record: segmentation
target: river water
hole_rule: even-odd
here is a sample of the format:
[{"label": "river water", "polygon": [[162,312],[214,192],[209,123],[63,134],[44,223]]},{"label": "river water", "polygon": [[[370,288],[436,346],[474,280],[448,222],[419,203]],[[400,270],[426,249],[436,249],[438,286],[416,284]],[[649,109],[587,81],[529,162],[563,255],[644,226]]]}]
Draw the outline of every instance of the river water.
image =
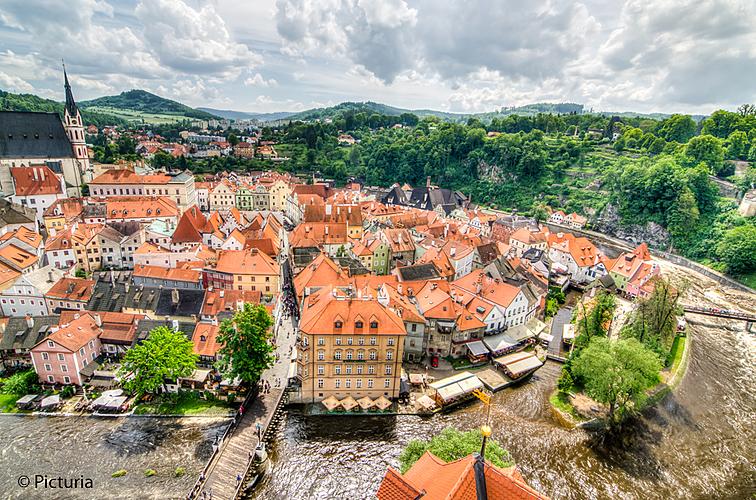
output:
[{"label": "river water", "polygon": [[[206,418],[122,418],[36,417],[4,415],[0,419],[0,498],[183,498],[190,490],[209,457],[215,437],[223,432],[228,423],[228,419]],[[20,476],[27,476],[33,480],[35,475],[69,478],[92,479],[92,489],[36,489],[32,487],[20,488],[19,481]],[[110,474],[121,469],[127,470],[127,475],[113,479]],[[176,467],[185,467],[186,475],[175,477]],[[143,472],[153,468],[157,473],[148,479]]]}]

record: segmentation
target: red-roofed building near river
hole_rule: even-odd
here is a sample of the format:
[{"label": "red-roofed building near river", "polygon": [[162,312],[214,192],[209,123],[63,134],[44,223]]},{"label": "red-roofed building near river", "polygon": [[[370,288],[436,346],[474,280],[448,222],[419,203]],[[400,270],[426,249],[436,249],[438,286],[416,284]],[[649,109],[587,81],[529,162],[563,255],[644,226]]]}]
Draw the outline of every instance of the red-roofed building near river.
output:
[{"label": "red-roofed building near river", "polygon": [[61,325],[45,339],[41,341],[31,349],[32,362],[41,382],[46,384],[81,385],[85,380],[80,371],[99,356],[101,349],[101,343],[99,337],[102,331],[91,314],[87,313],[80,315],[75,315],[73,320],[69,323]]}]

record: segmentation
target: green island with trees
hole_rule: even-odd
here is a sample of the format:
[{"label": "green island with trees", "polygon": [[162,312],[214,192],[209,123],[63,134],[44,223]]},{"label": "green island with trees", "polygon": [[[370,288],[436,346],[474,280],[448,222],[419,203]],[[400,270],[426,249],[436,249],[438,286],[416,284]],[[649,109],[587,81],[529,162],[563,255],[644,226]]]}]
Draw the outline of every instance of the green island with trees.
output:
[{"label": "green island with trees", "polygon": [[587,416],[573,406],[573,396],[581,393],[605,408],[604,423],[611,429],[619,428],[626,418],[640,411],[658,395],[680,368],[686,338],[678,333],[676,317],[683,312],[678,304],[686,285],[675,288],[663,277],[655,277],[653,290],[649,297],[638,299],[636,307],[618,333],[618,338],[607,338],[616,306],[616,297],[609,292],[601,291],[587,304],[581,302],[575,312],[576,340],[557,384],[557,391],[551,398],[552,406],[578,420],[584,420]]}]

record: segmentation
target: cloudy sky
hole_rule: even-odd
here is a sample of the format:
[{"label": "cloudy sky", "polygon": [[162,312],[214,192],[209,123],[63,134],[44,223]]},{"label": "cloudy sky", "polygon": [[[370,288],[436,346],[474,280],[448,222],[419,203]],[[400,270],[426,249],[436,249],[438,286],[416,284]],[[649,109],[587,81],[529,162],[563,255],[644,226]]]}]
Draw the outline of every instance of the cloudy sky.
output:
[{"label": "cloudy sky", "polygon": [[139,87],[192,105],[248,111],[298,110],[342,102],[371,100],[408,108],[428,108],[461,112],[487,111],[536,102],[578,102],[598,110],[619,110],[702,113],[756,101],[756,0],[595,0],[573,1],[509,0],[212,0],[1,0],[0,5],[0,88],[63,100],[60,60],[65,59],[76,97],[83,100]]}]

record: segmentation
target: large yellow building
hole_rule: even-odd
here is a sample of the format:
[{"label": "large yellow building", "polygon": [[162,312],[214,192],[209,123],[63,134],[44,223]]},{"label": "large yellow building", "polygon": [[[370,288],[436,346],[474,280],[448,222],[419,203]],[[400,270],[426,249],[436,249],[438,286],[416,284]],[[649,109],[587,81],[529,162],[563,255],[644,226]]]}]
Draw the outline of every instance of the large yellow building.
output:
[{"label": "large yellow building", "polygon": [[381,397],[394,398],[399,397],[402,355],[406,330],[401,317],[395,312],[378,301],[374,291],[337,288],[330,285],[307,297],[302,308],[300,325],[301,341],[298,346],[297,375],[301,383],[300,399],[306,403],[315,403],[331,396],[341,399],[351,396],[356,399],[367,397],[374,399]]}]

